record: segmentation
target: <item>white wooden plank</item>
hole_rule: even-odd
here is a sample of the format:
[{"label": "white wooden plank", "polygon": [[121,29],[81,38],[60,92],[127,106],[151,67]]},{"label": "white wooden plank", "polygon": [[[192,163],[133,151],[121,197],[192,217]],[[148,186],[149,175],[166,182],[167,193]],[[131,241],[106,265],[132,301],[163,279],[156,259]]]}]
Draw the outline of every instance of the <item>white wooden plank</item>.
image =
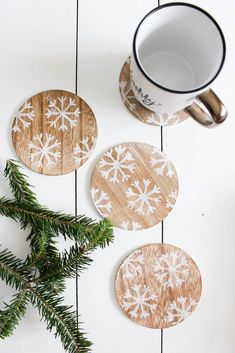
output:
[{"label": "white wooden plank", "polygon": [[[0,190],[3,195],[10,194],[2,173],[7,158],[16,158],[11,142],[11,125],[14,114],[18,106],[30,96],[39,91],[47,89],[60,88],[73,91],[75,79],[75,35],[76,1],[57,0],[45,1],[11,0],[7,1],[3,0],[0,5],[0,41],[1,55],[0,59],[1,75],[0,89],[1,93],[1,104],[0,108],[1,124],[0,137],[1,141],[0,162],[1,175]],[[52,334],[46,331],[45,324],[41,322],[35,310],[29,307],[27,315],[15,332],[14,336],[1,342],[0,349],[2,353],[17,351],[22,352],[46,352],[51,351],[64,352],[59,339],[55,340]],[[27,168],[25,172],[30,176],[30,181],[35,187],[40,202],[54,209],[69,212],[74,212],[74,173],[61,177],[48,177],[31,172]],[[5,219],[1,217],[0,242],[3,247],[7,247],[18,256],[25,256],[27,252],[27,246],[25,242],[26,234],[19,229],[19,225],[10,220]],[[75,281],[69,283],[69,288],[66,293],[66,301],[71,304],[75,302]],[[11,292],[1,283],[1,308],[3,300],[7,301]]]},{"label": "white wooden plank", "polygon": [[[93,217],[98,217],[96,210],[91,204],[89,189],[89,181],[93,166],[98,157],[110,146],[117,143],[129,141],[138,141],[147,142],[160,147],[160,130],[141,122],[132,116],[124,107],[119,94],[118,79],[121,67],[130,53],[132,38],[135,29],[142,16],[155,6],[156,2],[151,0],[145,1],[125,1],[111,2],[107,0],[80,2],[79,31],[79,93],[90,104],[96,115],[98,121],[99,135],[95,156],[93,156],[87,169],[82,169],[78,176],[80,188],[79,193],[79,213],[88,212]],[[112,351],[112,353],[125,352],[140,352],[144,350],[155,353],[160,352],[160,331],[146,329],[135,324],[126,318],[117,305],[114,293],[114,282],[117,269],[124,257],[133,249],[146,243],[160,241],[160,225],[143,231],[129,232],[115,228],[115,243],[108,248],[99,252],[95,255],[94,262],[90,269],[84,273],[80,280],[79,301],[82,312],[82,317],[94,343],[93,352],[98,353]],[[83,185],[83,180],[87,181]]]},{"label": "white wooden plank", "polygon": [[233,75],[234,51],[234,40],[231,35],[232,21],[231,9],[228,4],[216,0],[212,2],[196,1],[194,3],[208,11],[218,22],[222,28],[226,38],[228,52],[224,68],[212,86],[227,106],[229,111],[228,120],[223,125],[211,130],[202,127],[191,119],[176,127],[164,129],[164,149],[176,164],[179,175],[180,187],[180,195],[173,215],[165,221],[165,241],[180,246],[190,254],[197,263],[201,271],[203,280],[203,292],[201,301],[197,309],[191,317],[183,323],[171,329],[165,331],[164,351],[170,353],[177,351],[181,353],[212,352],[218,353],[222,351],[234,352],[233,313],[235,309],[234,298],[235,293],[234,256],[235,245],[233,208],[234,204],[234,191],[233,182],[235,175],[235,167],[233,163],[234,141],[233,137],[235,124],[233,117],[233,111],[231,85],[231,75]]}]

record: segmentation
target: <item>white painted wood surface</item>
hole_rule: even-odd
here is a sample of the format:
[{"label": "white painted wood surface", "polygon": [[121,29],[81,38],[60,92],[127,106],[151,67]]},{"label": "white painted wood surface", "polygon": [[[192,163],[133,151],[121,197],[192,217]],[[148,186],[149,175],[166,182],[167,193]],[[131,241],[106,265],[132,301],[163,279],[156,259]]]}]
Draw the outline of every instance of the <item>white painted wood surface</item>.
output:
[{"label": "white painted wood surface", "polygon": [[[195,4],[207,9],[217,20],[223,29],[227,42],[227,56],[224,68],[213,87],[229,109],[228,121],[216,129],[208,130],[189,120],[175,127],[164,128],[164,150],[175,165],[179,174],[180,192],[175,209],[164,222],[164,240],[183,249],[193,257],[201,270],[203,281],[203,294],[199,306],[191,317],[178,326],[164,331],[163,353],[222,353],[233,353],[235,344],[234,325],[235,299],[235,235],[235,190],[234,135],[235,127],[233,99],[233,87],[235,52],[233,29],[234,16],[231,2],[194,0]],[[0,74],[0,115],[1,119],[0,140],[0,191],[2,195],[10,194],[2,173],[7,158],[16,158],[11,141],[10,127],[16,109],[28,97],[41,90],[59,88],[75,91],[76,5],[76,0],[0,0]],[[121,0],[117,1],[103,0],[79,0],[79,49],[78,92],[94,110],[98,121],[99,135],[97,146],[92,157],[78,172],[78,211],[96,218],[100,218],[91,202],[89,190],[89,180],[95,161],[107,147],[120,142],[133,141],[147,142],[160,147],[160,129],[143,123],[132,117],[122,104],[118,89],[118,78],[120,69],[130,52],[132,36],[137,23],[146,13],[157,5],[157,0]],[[150,229],[134,232],[115,229],[115,243],[108,248],[95,254],[93,265],[84,273],[79,281],[79,308],[84,326],[94,344],[93,353],[122,353],[136,352],[160,353],[160,331],[139,327],[124,316],[116,303],[114,293],[114,278],[118,266],[126,255],[135,248],[147,243],[161,240],[161,224]],[[10,339],[0,342],[0,353],[63,352],[60,342],[46,331],[34,309],[29,308],[27,315]],[[51,208],[73,213],[75,200],[74,191],[74,173],[59,177],[46,177],[26,170],[41,202]],[[26,235],[14,222],[1,217],[0,243],[20,256],[27,254]],[[65,295],[67,303],[75,303],[75,281],[69,281]],[[0,300],[8,301],[11,293],[5,285],[0,284]]]}]

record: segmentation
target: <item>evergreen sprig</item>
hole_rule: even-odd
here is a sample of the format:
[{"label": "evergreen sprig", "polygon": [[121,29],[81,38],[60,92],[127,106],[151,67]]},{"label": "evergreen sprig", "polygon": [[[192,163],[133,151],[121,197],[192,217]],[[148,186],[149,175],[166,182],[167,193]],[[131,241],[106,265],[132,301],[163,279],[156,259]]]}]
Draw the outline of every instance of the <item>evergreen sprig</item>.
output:
[{"label": "evergreen sprig", "polygon": [[[27,238],[30,243],[31,252],[24,261],[18,258],[7,249],[0,250],[0,279],[17,291],[9,304],[5,303],[4,309],[0,311],[0,338],[4,339],[11,335],[25,313],[29,302],[38,310],[41,317],[47,324],[47,329],[54,332],[55,337],[59,336],[66,351],[70,353],[88,353],[92,344],[87,338],[77,321],[76,314],[71,307],[63,305],[63,298],[61,294],[65,288],[67,278],[73,278],[78,275],[92,263],[90,256],[92,252],[98,248],[103,248],[113,242],[113,233],[111,223],[106,219],[100,222],[96,222],[85,216],[74,216],[52,211],[45,207],[40,205],[34,192],[31,190],[32,186],[28,183],[27,178],[21,171],[20,163],[8,159],[4,174],[9,183],[14,199],[8,199],[4,197],[0,198],[0,214],[19,222],[22,228],[31,230]],[[57,239],[59,235],[73,240],[73,245],[67,250],[60,252],[57,247]]]},{"label": "evergreen sprig", "polygon": [[25,203],[33,205],[39,205],[37,201],[36,195],[32,192],[31,188],[33,188],[33,186],[32,186],[28,183],[27,178],[24,174],[20,172],[20,168],[21,168],[20,164],[15,161],[11,160],[8,160],[6,164],[5,170],[4,173],[5,178],[9,181],[9,185],[10,187],[15,200],[21,203]]},{"label": "evergreen sprig", "polygon": [[1,317],[0,326],[0,338],[4,339],[6,337],[10,336],[13,332],[16,327],[19,323],[19,321],[23,318],[25,314],[28,301],[28,295],[26,291],[25,290],[21,290],[21,291],[14,295],[10,303],[10,304],[3,303],[5,304],[5,309],[0,311],[0,319]]}]

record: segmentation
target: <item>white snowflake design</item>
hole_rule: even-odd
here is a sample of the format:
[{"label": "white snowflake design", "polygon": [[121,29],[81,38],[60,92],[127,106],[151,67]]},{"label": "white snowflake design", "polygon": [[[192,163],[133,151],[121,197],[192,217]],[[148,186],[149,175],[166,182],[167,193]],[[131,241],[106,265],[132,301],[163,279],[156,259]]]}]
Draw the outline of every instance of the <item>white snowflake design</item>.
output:
[{"label": "white snowflake design", "polygon": [[142,227],[138,222],[132,221],[133,222],[129,221],[123,221],[120,225],[120,227],[126,230],[138,230],[142,229]]},{"label": "white snowflake design", "polygon": [[148,214],[148,215],[153,213],[156,208],[155,206],[157,206],[160,204],[161,200],[160,192],[160,188],[155,185],[155,184],[151,186],[151,182],[147,179],[143,179],[142,184],[143,185],[140,185],[140,181],[135,181],[131,185],[126,192],[126,195],[130,200],[127,201],[130,208],[136,210],[134,211],[140,215]]},{"label": "white snowflake design", "polygon": [[166,200],[166,208],[171,209],[173,209],[174,206],[177,198],[178,192],[177,190],[175,190],[171,191],[168,195],[168,196]]},{"label": "white snowflake design", "polygon": [[155,261],[154,270],[156,278],[162,285],[172,288],[181,286],[186,280],[189,274],[189,267],[187,258],[179,250],[175,250],[160,256],[161,257]]},{"label": "white snowflake design", "polygon": [[155,157],[151,157],[150,163],[152,167],[155,167],[154,170],[157,174],[162,176],[166,171],[166,176],[170,177],[170,178],[174,176],[174,171],[171,163],[167,156],[162,153],[161,153],[155,148],[152,149],[152,154],[157,156]]},{"label": "white snowflake design", "polygon": [[119,145],[109,150],[109,151],[104,154],[104,157],[100,160],[99,165],[101,169],[101,175],[106,179],[113,183],[117,183],[124,182],[129,179],[131,173],[133,173],[135,169],[135,164],[133,163],[134,159],[133,155],[128,151],[127,151],[125,146]]},{"label": "white snowflake design", "polygon": [[61,158],[61,154],[58,150],[61,144],[55,137],[48,133],[42,134],[43,133],[36,135],[33,137],[33,141],[28,142],[28,149],[30,149],[29,157],[30,161],[34,162],[35,167],[36,166],[41,167],[43,166],[43,162],[45,159],[46,163],[45,166],[49,167],[53,166],[56,162],[58,160]]},{"label": "white snowflake design", "polygon": [[146,122],[153,125],[162,126],[170,126],[178,124],[180,121],[180,120],[177,115],[178,114],[155,114],[153,113],[146,118]]},{"label": "white snowflake design", "polygon": [[15,119],[14,126],[13,124],[12,130],[14,133],[19,132],[23,129],[23,130],[29,127],[35,116],[35,113],[33,107],[31,103],[26,102],[18,111],[16,114]]},{"label": "white snowflake design", "polygon": [[172,323],[172,321],[174,325],[179,323],[183,321],[187,318],[188,318],[191,313],[195,308],[198,304],[197,301],[190,297],[191,298],[184,297],[180,297],[177,299],[170,303],[168,308],[167,315],[167,321]]},{"label": "white snowflake design", "polygon": [[[46,115],[47,119],[51,119],[49,121],[50,128],[51,127],[57,128],[57,122],[60,130],[64,131],[68,129],[68,127],[72,127],[76,126],[77,122],[77,118],[79,117],[81,112],[79,108],[74,108],[78,105],[75,103],[75,99],[70,98],[61,96],[56,99],[53,99],[49,101],[49,108],[48,106]],[[70,110],[73,109],[73,111]]]},{"label": "white snowflake design", "polygon": [[140,318],[144,319],[148,318],[151,314],[155,312],[157,308],[157,295],[151,291],[150,287],[135,284],[135,285],[131,287],[131,291],[128,289],[125,294],[123,298],[123,302],[124,310],[129,312],[130,316],[135,319]]},{"label": "white snowflake design", "polygon": [[97,209],[103,217],[108,217],[112,209],[112,205],[110,201],[110,198],[107,193],[99,189],[92,187],[91,192],[92,198],[95,205]]},{"label": "white snowflake design", "polygon": [[124,274],[124,279],[131,279],[137,276],[142,273],[142,265],[144,264],[145,260],[144,254],[142,254],[140,250],[136,250],[133,254],[126,258],[125,260],[122,264],[120,268],[123,270]]},{"label": "white snowflake design", "polygon": [[[136,103],[134,103],[136,100],[136,98],[133,93],[131,88],[130,83],[129,83],[125,81],[121,81],[119,84],[120,92],[122,99],[125,105],[126,103],[128,107],[131,111],[132,111],[136,110]],[[131,101],[134,100],[134,102]]]},{"label": "white snowflake design", "polygon": [[93,151],[94,147],[96,143],[96,140],[93,136],[90,142],[88,138],[83,138],[80,142],[76,144],[73,150],[73,154],[74,162],[78,164],[83,164],[91,155]]}]

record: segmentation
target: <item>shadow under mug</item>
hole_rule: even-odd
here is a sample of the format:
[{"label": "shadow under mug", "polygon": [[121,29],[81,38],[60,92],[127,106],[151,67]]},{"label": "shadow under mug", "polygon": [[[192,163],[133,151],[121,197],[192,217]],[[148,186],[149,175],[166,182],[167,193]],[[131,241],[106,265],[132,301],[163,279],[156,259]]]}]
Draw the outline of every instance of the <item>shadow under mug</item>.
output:
[{"label": "shadow under mug", "polygon": [[216,21],[206,11],[192,4],[177,2],[160,6],[154,9],[145,16],[138,25],[134,36],[131,57],[131,85],[136,98],[142,105],[158,114],[169,113],[175,113],[184,109],[189,112],[192,117],[204,126],[209,127],[222,123],[227,118],[227,110],[215,93],[209,87],[221,71],[225,58],[226,47],[223,33]]}]

